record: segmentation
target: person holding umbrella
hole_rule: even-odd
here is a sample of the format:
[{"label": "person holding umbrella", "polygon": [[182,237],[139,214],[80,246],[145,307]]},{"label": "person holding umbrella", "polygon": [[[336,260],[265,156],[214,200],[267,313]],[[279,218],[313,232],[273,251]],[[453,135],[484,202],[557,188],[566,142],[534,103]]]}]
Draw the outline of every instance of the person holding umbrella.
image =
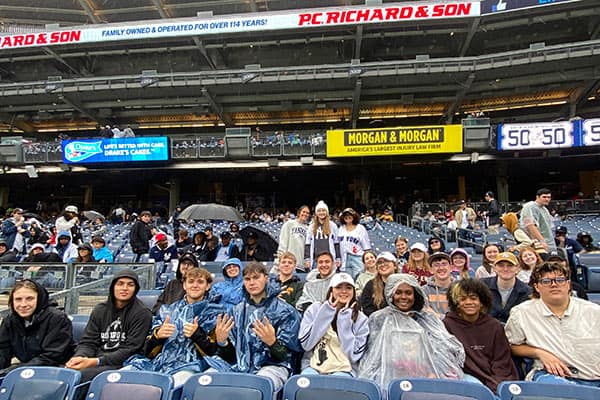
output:
[{"label": "person holding umbrella", "polygon": [[257,232],[253,230],[249,230],[246,235],[246,239],[243,246],[241,250],[239,250],[235,247],[232,248],[234,258],[238,258],[242,261],[269,261],[273,260],[273,254],[269,252],[260,240]]}]

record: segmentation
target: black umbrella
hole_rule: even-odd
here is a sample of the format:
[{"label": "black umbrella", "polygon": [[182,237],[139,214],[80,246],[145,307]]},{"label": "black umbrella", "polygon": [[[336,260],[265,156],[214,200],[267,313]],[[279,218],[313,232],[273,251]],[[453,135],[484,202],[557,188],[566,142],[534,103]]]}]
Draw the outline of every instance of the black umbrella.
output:
[{"label": "black umbrella", "polygon": [[248,237],[251,235],[255,235],[257,240],[258,246],[264,250],[264,254],[267,256],[265,260],[260,261],[273,261],[275,255],[277,251],[278,245],[277,241],[269,234],[255,227],[251,226],[247,226],[240,230],[239,233],[245,245],[246,245],[248,241]]},{"label": "black umbrella", "polygon": [[244,219],[235,207],[228,206],[212,203],[206,204],[194,204],[187,207],[179,214],[178,219],[187,221],[194,220],[211,220],[236,221],[243,221]]}]

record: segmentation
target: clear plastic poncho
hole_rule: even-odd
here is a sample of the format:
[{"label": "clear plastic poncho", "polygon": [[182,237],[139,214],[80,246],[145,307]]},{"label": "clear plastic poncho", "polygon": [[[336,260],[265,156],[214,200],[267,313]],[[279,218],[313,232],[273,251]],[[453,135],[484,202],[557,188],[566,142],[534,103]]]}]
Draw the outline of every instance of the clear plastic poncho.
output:
[{"label": "clear plastic poncho", "polygon": [[[415,278],[408,274],[393,274],[388,279],[385,286],[385,293],[389,306],[372,314],[369,319],[369,328],[370,334],[366,351],[359,364],[359,377],[374,380],[384,391],[392,380],[405,377],[456,379],[462,379],[465,354],[462,344],[446,330],[441,320],[431,313],[424,311],[427,307],[427,298]],[[402,282],[412,286],[415,294],[415,304],[410,312],[400,311],[393,303],[393,294]]]}]

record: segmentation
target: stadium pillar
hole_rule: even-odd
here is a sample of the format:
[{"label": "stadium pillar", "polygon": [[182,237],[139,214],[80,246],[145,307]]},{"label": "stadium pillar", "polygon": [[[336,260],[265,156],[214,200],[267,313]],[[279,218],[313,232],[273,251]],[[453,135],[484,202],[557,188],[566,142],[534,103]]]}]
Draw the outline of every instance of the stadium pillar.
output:
[{"label": "stadium pillar", "polygon": [[509,202],[509,194],[508,181],[507,174],[508,176],[507,168],[507,164],[503,162],[496,164],[496,198],[499,202],[504,203]]},{"label": "stadium pillar", "polygon": [[173,178],[168,182],[170,183],[169,188],[169,214],[170,216],[180,202],[181,183],[179,179]]},{"label": "stadium pillar", "polygon": [[83,185],[84,192],[83,195],[83,205],[84,209],[90,209],[92,208],[93,198],[93,186],[91,185]]},{"label": "stadium pillar", "polygon": [[457,180],[459,199],[466,199],[466,183],[465,176],[461,175],[462,176],[458,176]]},{"label": "stadium pillar", "polygon": [[0,188],[0,207],[6,207],[8,206],[8,202],[9,194],[10,191],[8,186],[3,186],[1,187]]}]

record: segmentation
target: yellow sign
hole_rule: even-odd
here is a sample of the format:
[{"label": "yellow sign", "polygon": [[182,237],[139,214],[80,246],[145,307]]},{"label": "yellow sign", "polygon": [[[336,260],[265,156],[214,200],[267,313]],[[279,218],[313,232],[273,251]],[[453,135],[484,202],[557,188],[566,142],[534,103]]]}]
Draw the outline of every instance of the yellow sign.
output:
[{"label": "yellow sign", "polygon": [[369,129],[339,130],[327,130],[327,157],[335,157],[370,156],[412,154],[445,153],[459,153],[463,151],[463,142],[462,125],[442,125],[438,126],[404,127]]}]

